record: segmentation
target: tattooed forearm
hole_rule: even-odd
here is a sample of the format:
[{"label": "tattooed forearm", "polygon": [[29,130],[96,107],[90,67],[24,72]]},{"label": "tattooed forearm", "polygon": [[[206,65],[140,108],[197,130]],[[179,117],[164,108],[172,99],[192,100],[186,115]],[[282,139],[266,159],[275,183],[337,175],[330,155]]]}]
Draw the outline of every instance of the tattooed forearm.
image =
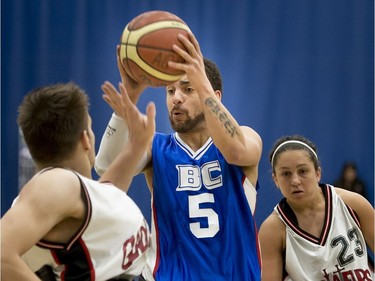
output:
[{"label": "tattooed forearm", "polygon": [[222,111],[218,103],[213,98],[209,98],[205,100],[205,102],[206,106],[210,108],[210,111],[216,115],[227,131],[232,137],[236,134],[237,135],[239,135],[238,129],[231,121],[228,117],[226,113]]}]

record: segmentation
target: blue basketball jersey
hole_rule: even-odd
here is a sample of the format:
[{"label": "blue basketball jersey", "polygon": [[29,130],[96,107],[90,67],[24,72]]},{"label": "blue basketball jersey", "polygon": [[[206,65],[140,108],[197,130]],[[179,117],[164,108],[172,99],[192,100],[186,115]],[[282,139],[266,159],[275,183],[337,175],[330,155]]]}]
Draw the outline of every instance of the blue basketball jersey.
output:
[{"label": "blue basketball jersey", "polygon": [[189,280],[200,281],[261,280],[260,257],[256,226],[246,193],[246,188],[253,188],[240,167],[228,164],[210,138],[197,152],[192,150],[175,134],[166,135],[157,133],[154,138],[152,151],[153,179],[152,210],[153,214],[152,222],[153,250],[144,276],[149,280]]}]

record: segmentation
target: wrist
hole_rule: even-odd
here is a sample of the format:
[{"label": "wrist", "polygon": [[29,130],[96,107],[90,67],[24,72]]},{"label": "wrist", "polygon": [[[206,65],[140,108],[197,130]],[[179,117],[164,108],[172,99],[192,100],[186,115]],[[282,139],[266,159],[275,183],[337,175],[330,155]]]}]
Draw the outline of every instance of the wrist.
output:
[{"label": "wrist", "polygon": [[119,114],[114,111],[112,114],[112,118],[116,119],[117,120],[121,120],[122,122],[123,119]]}]

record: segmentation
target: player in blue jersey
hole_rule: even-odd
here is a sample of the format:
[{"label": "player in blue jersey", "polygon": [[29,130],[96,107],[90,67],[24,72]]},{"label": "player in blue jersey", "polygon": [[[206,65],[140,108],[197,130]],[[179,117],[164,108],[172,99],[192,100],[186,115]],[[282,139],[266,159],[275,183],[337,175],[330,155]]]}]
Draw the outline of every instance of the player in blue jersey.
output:
[{"label": "player in blue jersey", "polygon": [[259,234],[261,244],[263,265],[263,273],[262,280],[266,281],[281,280],[291,281],[310,280],[324,280],[328,281],[343,280],[373,280],[373,262],[368,259],[368,249],[374,252],[374,210],[370,203],[359,194],[325,184],[320,183],[322,169],[318,158],[316,146],[309,140],[301,136],[286,136],[277,140],[270,154],[270,160],[273,172],[272,176],[276,185],[280,190],[284,197],[275,208],[273,213],[262,223]]},{"label": "player in blue jersey", "polygon": [[[203,57],[198,43],[193,34],[189,34],[189,40],[180,35],[179,39],[187,49],[187,52],[174,45],[174,50],[185,59],[184,63],[169,63],[170,67],[187,73],[178,81],[166,86],[166,100],[170,122],[175,133],[169,134],[157,133],[145,152],[143,159],[138,166],[139,171],[144,173],[152,196],[152,252],[149,259],[148,267],[142,275],[147,280],[191,280],[198,281],[261,280],[261,268],[256,226],[253,217],[256,199],[256,189],[258,177],[258,166],[262,150],[262,142],[260,136],[250,127],[240,126],[221,101],[222,93],[221,75],[216,65]],[[96,161],[96,170],[99,174],[106,169],[119,149],[127,140],[126,134],[127,130],[122,121],[114,113],[103,136]],[[123,81],[131,98],[135,104],[146,85],[138,85],[127,76],[118,59],[118,65]],[[118,91],[107,81],[103,86],[105,94],[116,96]],[[117,108],[114,102],[112,106],[116,113]]]}]

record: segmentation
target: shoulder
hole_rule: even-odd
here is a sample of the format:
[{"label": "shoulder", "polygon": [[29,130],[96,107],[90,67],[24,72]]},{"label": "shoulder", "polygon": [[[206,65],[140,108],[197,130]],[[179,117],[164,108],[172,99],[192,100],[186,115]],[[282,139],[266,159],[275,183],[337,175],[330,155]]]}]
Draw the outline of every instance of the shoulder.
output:
[{"label": "shoulder", "polygon": [[80,176],[76,173],[70,170],[61,168],[54,168],[52,169],[46,170],[39,173],[33,178],[35,182],[31,182],[34,186],[36,182],[37,183],[46,189],[52,192],[57,191],[62,191],[62,192],[77,188],[80,184],[79,177],[85,178],[82,176]]},{"label": "shoulder", "polygon": [[172,138],[175,134],[168,134],[157,132],[156,132],[154,136],[153,140],[168,139]]},{"label": "shoulder", "polygon": [[152,142],[153,144],[153,150],[154,148],[154,147],[159,148],[159,146],[163,145],[163,144],[171,142],[175,137],[175,134],[166,134],[158,132],[156,133],[155,134]]},{"label": "shoulder", "polygon": [[337,194],[345,204],[351,208],[361,217],[365,214],[371,212],[373,212],[373,208],[369,201],[366,198],[359,194],[355,192],[349,191],[341,188],[335,187],[334,186],[334,190],[335,190]]},{"label": "shoulder", "polygon": [[280,219],[276,211],[273,211],[263,222],[261,225],[261,230],[262,228],[271,229],[277,229],[284,228],[285,230],[285,227],[283,223]]},{"label": "shoulder", "polygon": [[265,241],[279,244],[280,243],[284,244],[285,238],[285,225],[280,219],[275,211],[273,211],[263,222],[261,225],[259,232],[259,236],[261,241]]},{"label": "shoulder", "polygon": [[75,173],[69,170],[58,168],[45,170],[35,175],[22,189],[20,193],[19,200],[31,202],[37,206],[46,206],[53,207],[57,204],[63,203],[61,207],[65,206],[68,207],[68,204],[81,198],[81,191],[79,178]]},{"label": "shoulder", "polygon": [[366,200],[364,197],[357,193],[341,188],[337,187],[333,187],[333,189],[336,193],[342,200],[343,202],[353,208],[357,205]]},{"label": "shoulder", "polygon": [[39,172],[31,178],[31,179],[25,186],[25,188],[31,188],[28,186],[33,186],[39,184],[43,187],[64,185],[69,184],[73,184],[79,182],[78,174],[70,170],[62,168],[48,168],[50,169],[45,169]]}]

